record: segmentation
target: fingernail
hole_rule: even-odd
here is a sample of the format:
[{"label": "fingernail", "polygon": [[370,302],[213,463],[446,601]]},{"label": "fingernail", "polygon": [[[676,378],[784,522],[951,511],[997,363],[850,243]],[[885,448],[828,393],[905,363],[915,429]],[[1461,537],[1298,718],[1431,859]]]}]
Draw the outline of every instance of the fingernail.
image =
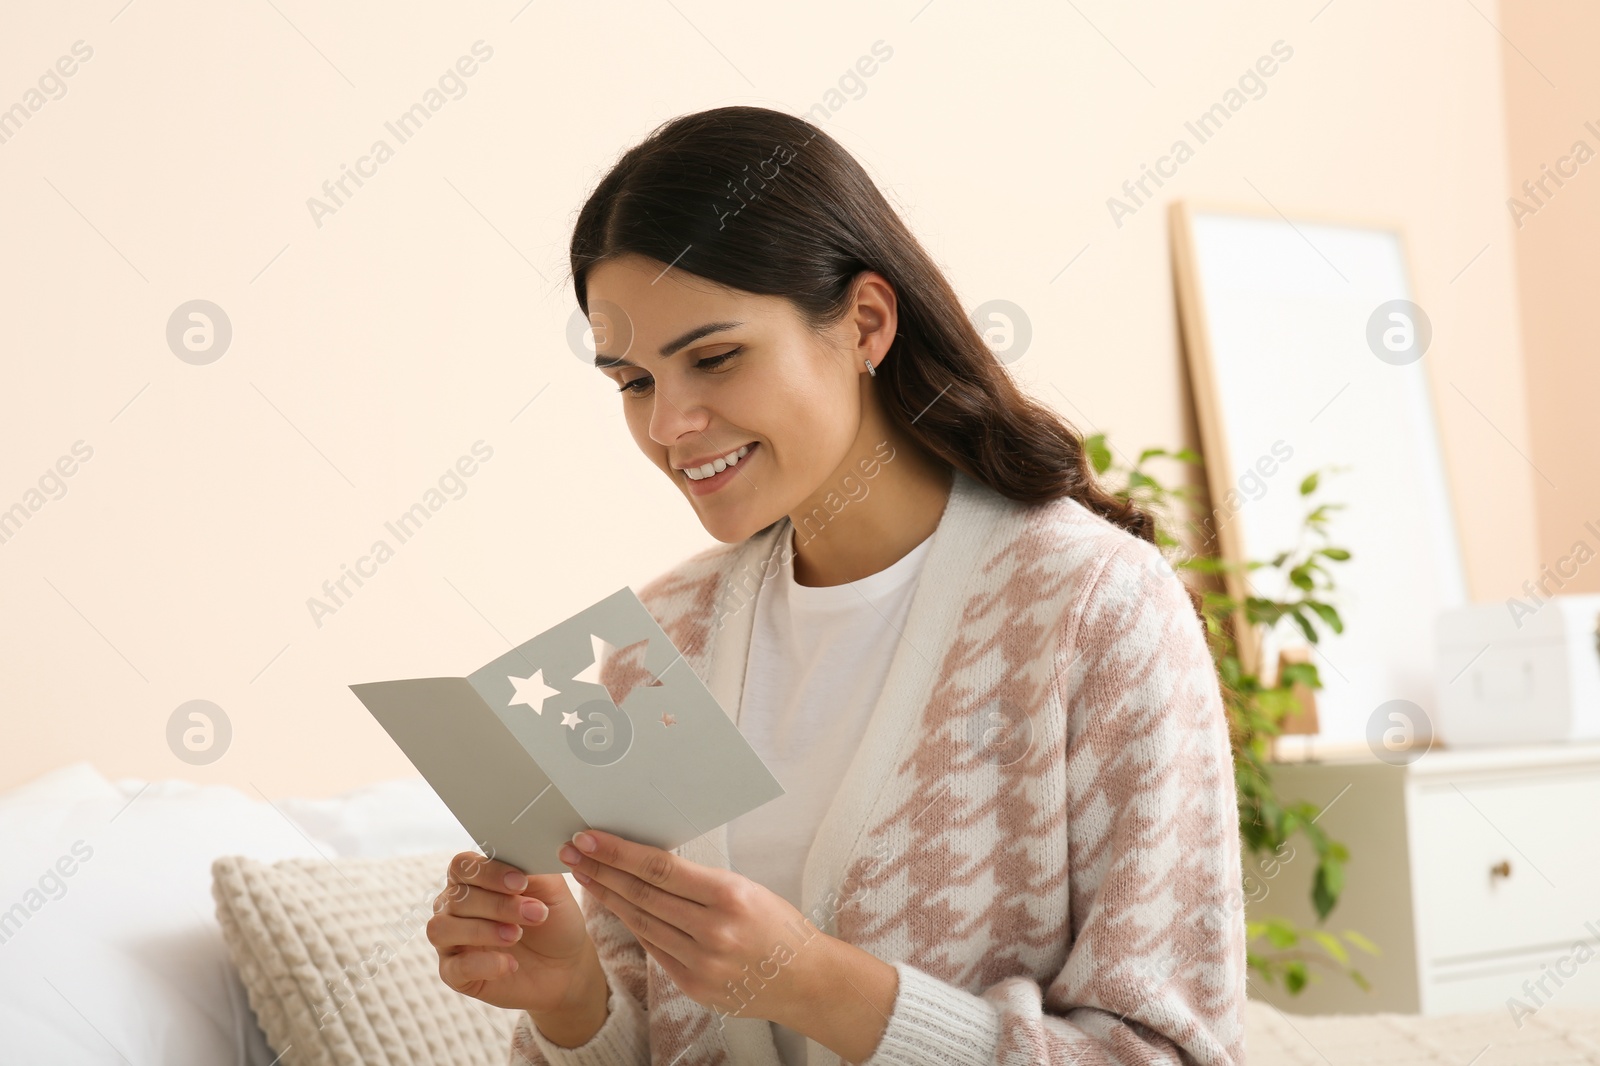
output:
[{"label": "fingernail", "polygon": [[499,930],[500,937],[507,941],[515,941],[521,934],[521,930],[519,926],[513,925],[500,925]]},{"label": "fingernail", "polygon": [[522,916],[529,921],[542,921],[548,914],[547,908],[541,901],[534,899],[523,900],[520,908]]},{"label": "fingernail", "polygon": [[527,884],[527,878],[525,874],[513,870],[505,875],[504,881],[508,889],[515,892],[519,892],[526,888]]},{"label": "fingernail", "polygon": [[558,856],[564,863],[571,864],[575,864],[581,861],[581,855],[568,845],[564,845],[558,852]]},{"label": "fingernail", "polygon": [[592,853],[596,847],[596,842],[592,836],[580,831],[574,834],[573,841],[579,849],[585,853]]}]

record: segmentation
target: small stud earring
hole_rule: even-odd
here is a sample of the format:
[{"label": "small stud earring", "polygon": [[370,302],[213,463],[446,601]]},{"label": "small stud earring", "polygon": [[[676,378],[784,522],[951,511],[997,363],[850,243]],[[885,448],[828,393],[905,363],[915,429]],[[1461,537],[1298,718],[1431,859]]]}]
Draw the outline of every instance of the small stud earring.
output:
[{"label": "small stud earring", "polygon": [[870,376],[875,377],[876,372],[874,367],[869,358],[864,360]]}]

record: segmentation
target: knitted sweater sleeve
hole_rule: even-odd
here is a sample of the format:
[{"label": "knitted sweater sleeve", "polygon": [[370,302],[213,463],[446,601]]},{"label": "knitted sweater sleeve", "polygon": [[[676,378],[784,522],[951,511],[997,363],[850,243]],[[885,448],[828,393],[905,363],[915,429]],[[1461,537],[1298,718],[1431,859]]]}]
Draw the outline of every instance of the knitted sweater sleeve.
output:
[{"label": "knitted sweater sleeve", "polygon": [[1063,966],[1048,982],[1015,975],[973,994],[899,961],[896,999],[880,1042],[864,1066],[1027,1064],[1197,1064],[1235,1066],[1244,1062],[1245,943],[1236,801],[1227,721],[1213,661],[1184,584],[1151,544],[1130,539],[1109,555],[1058,638],[1051,710],[1064,715],[1069,900]]},{"label": "knitted sweater sleeve", "polygon": [[646,955],[642,946],[616,915],[585,891],[581,897],[586,923],[606,975],[608,988],[607,1018],[591,1039],[577,1048],[566,1048],[548,1041],[525,1011],[519,1014],[513,1029],[509,1066],[644,1066],[650,1061],[647,1015]]}]

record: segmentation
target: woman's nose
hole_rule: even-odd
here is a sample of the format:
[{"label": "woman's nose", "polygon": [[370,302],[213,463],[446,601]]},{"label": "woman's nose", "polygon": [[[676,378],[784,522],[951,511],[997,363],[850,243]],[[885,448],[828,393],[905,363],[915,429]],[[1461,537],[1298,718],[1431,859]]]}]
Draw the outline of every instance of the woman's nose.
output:
[{"label": "woman's nose", "polygon": [[651,438],[659,444],[671,447],[687,434],[703,432],[709,422],[705,410],[691,396],[675,395],[670,391],[661,389],[658,382],[654,395],[649,429]]}]

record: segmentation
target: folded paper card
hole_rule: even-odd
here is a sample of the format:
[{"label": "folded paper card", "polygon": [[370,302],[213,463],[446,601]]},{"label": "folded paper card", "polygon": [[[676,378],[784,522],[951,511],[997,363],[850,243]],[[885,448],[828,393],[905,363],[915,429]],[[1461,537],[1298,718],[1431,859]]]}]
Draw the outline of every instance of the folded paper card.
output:
[{"label": "folded paper card", "polygon": [[349,685],[484,851],[528,873],[566,872],[556,852],[579,829],[593,828],[669,850],[785,793],[783,789],[630,587],[623,588],[463,678],[423,678]]}]

